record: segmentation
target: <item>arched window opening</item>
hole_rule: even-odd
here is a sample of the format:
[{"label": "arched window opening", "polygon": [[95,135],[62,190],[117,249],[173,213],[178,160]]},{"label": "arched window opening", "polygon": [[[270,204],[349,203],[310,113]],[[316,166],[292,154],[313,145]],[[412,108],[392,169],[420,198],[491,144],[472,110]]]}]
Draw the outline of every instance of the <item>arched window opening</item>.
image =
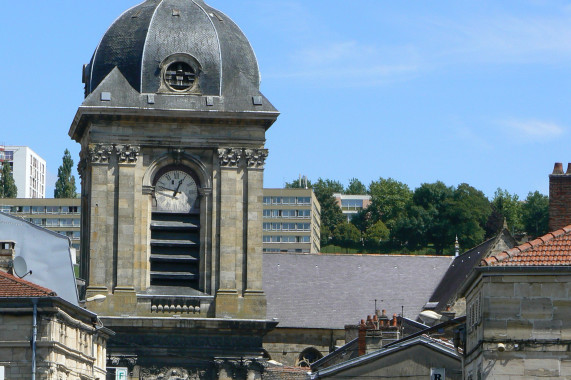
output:
[{"label": "arched window opening", "polygon": [[306,349],[301,352],[296,363],[296,366],[303,367],[310,367],[311,364],[318,360],[322,358],[323,356],[320,351],[312,347]]}]

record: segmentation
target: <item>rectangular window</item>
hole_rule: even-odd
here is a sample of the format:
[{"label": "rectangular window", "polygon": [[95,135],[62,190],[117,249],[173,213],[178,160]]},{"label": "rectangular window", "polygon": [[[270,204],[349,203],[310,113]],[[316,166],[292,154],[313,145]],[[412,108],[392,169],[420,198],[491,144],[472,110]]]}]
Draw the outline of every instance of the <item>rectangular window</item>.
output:
[{"label": "rectangular window", "polygon": [[271,204],[271,197],[265,196],[263,198],[263,204],[267,205]]},{"label": "rectangular window", "polygon": [[46,213],[51,214],[55,214],[59,213],[59,206],[46,206]]}]

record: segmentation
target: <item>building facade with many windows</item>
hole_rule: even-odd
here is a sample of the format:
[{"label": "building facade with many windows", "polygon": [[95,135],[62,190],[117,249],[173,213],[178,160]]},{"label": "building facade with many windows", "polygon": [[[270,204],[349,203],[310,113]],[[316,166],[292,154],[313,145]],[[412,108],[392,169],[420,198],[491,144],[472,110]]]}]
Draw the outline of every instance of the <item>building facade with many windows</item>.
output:
[{"label": "building facade with many windows", "polygon": [[311,189],[263,189],[263,253],[287,252],[308,253],[320,253],[320,205]]},{"label": "building facade with many windows", "polygon": [[30,148],[25,146],[0,146],[0,163],[6,162],[10,164],[15,182],[18,190],[18,198],[45,198],[46,178],[46,162]]},{"label": "building facade with many windows", "polygon": [[78,198],[50,198],[36,199],[14,198],[2,198],[0,201],[0,212],[20,217],[37,225],[71,238],[72,246],[76,251],[76,257],[79,258],[80,250],[80,240],[81,200]]}]

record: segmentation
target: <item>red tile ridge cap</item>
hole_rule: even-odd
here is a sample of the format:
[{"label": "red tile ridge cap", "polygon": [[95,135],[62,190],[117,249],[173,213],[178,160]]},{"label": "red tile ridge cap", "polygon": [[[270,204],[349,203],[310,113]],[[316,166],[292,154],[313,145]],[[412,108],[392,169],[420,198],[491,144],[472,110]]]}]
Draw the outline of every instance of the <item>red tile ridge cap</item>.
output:
[{"label": "red tile ridge cap", "polygon": [[[12,282],[16,285],[18,285],[26,287],[31,288],[41,294],[37,296],[49,297],[50,296],[57,296],[56,292],[47,288],[41,286],[26,280],[17,277],[2,271],[0,271],[0,278],[4,278],[4,279]],[[2,289],[0,289],[0,297],[4,297]],[[25,295],[29,298],[30,296]],[[13,297],[15,296],[10,296]]]},{"label": "red tile ridge cap", "polygon": [[519,254],[529,250],[535,248],[540,245],[544,244],[554,239],[563,235],[571,232],[571,225],[566,226],[561,229],[548,233],[529,242],[527,242],[498,254],[481,260],[480,265],[483,266],[490,266],[494,264],[502,261],[506,259],[511,258]]}]

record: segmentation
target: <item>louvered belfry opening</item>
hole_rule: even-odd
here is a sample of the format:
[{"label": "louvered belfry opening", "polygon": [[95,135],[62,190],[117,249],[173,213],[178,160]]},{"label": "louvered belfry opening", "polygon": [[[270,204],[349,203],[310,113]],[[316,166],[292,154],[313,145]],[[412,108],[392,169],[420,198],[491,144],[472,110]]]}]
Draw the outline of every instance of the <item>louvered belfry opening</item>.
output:
[{"label": "louvered belfry opening", "polygon": [[200,228],[200,217],[199,212],[181,213],[153,212],[151,226],[151,285],[158,286],[169,286],[190,287],[198,290],[199,272],[200,250],[199,232]]}]

